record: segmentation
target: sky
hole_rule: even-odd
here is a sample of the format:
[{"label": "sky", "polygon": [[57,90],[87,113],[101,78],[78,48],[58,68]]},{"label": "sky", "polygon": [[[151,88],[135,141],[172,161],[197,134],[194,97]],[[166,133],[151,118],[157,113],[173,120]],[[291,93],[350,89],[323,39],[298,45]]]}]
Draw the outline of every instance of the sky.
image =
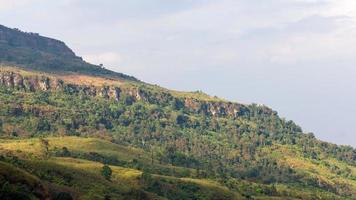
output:
[{"label": "sky", "polygon": [[211,95],[215,95],[236,102],[265,104],[277,111],[282,117],[294,121],[302,127],[305,132],[312,132],[320,139],[334,143],[356,146],[356,0],[124,0],[59,0],[55,1],[41,0],[0,0],[0,24],[30,32],[36,32],[42,35],[62,40],[80,56],[95,64],[103,64],[108,69],[133,75],[143,81],[160,85],[172,89],[188,91],[201,90]]}]

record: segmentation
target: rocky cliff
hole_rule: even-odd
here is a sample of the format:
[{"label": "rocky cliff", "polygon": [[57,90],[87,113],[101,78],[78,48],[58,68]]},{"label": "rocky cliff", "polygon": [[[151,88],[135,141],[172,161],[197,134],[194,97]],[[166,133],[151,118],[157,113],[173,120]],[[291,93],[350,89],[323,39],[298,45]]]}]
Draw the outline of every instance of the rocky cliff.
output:
[{"label": "rocky cliff", "polygon": [[[40,75],[33,75],[25,76],[19,73],[5,70],[6,71],[0,71],[0,84],[1,86],[18,90],[22,90],[27,92],[44,91],[62,91],[69,94],[84,95],[90,97],[98,97],[116,101],[123,100],[130,104],[136,101],[142,101],[163,106],[168,106],[173,104],[182,105],[177,107],[177,109],[184,109],[189,112],[201,114],[214,117],[227,117],[236,118],[250,113],[248,106],[236,103],[221,101],[206,101],[188,97],[179,98],[174,96],[168,92],[162,91],[157,92],[146,88],[142,88],[138,86],[126,87],[120,87],[112,85],[105,85],[98,87],[98,86],[67,83],[61,79]],[[263,108],[262,112],[267,115],[277,114],[268,108]]]}]

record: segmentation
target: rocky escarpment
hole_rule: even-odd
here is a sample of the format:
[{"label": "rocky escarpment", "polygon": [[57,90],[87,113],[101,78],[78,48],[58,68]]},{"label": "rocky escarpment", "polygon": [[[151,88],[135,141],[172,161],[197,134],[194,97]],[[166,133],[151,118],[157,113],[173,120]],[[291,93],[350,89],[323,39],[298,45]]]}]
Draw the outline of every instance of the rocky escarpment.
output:
[{"label": "rocky escarpment", "polygon": [[[204,101],[188,97],[184,98],[178,98],[167,92],[161,91],[157,92],[144,87],[135,86],[122,88],[114,85],[106,85],[99,87],[91,85],[82,85],[67,83],[60,79],[44,76],[24,76],[18,73],[9,71],[0,71],[0,85],[18,90],[22,90],[27,92],[44,91],[62,91],[69,94],[73,94],[82,95],[90,97],[98,97],[116,101],[123,100],[129,104],[138,101],[142,101],[163,106],[172,106],[177,110],[183,109],[189,112],[202,114],[215,117],[229,117],[236,118],[250,113],[249,107],[241,104],[219,101]],[[271,115],[275,113],[267,107],[262,109],[263,114]]]}]

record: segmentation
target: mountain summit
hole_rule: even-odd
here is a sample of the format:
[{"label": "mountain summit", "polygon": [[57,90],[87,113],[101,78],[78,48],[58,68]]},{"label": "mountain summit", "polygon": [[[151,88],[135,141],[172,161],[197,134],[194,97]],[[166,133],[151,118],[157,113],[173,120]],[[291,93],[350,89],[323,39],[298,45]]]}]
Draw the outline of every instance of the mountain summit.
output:
[{"label": "mountain summit", "polygon": [[111,78],[115,78],[138,81],[133,77],[111,71],[103,68],[103,67],[95,65],[85,62],[82,58],[75,55],[75,54],[64,42],[57,40],[41,36],[36,33],[29,33],[21,31],[17,29],[13,29],[0,25],[0,62],[4,64],[9,64],[23,67],[29,69],[39,70],[47,72],[68,73],[76,73],[100,76]]}]

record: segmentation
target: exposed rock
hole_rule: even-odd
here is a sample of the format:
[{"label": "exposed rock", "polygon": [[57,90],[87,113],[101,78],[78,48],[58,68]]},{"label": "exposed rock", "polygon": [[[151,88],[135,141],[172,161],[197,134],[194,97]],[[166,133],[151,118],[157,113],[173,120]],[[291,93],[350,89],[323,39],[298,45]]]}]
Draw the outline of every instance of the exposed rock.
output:
[{"label": "exposed rock", "polygon": [[14,73],[10,72],[7,72],[3,73],[1,77],[2,79],[2,84],[8,87],[13,87],[14,85]]},{"label": "exposed rock", "polygon": [[62,81],[64,80],[56,79],[52,81],[51,82],[49,87],[55,90],[58,90],[63,89],[64,82]]},{"label": "exposed rock", "polygon": [[148,100],[147,96],[148,97],[147,93],[143,90],[139,88],[131,88],[127,90],[127,94],[130,96],[131,96],[136,100],[134,101],[139,101],[144,100],[142,101],[146,101]]},{"label": "exposed rock", "polygon": [[187,98],[184,102],[184,106],[189,110],[193,112],[196,112],[216,117],[220,117],[229,116],[235,118],[236,118],[244,114],[249,110],[246,106],[240,104],[228,102],[216,102],[202,101],[195,99],[191,98]]},{"label": "exposed rock", "polygon": [[114,99],[118,101],[120,99],[121,89],[117,87],[111,87],[109,88],[109,92],[108,94],[109,98]]},{"label": "exposed rock", "polygon": [[24,84],[23,81],[23,77],[21,75],[17,74],[15,74],[13,80],[14,78],[14,87],[18,88],[20,88],[18,89],[23,88]]},{"label": "exposed rock", "polygon": [[40,77],[42,78],[38,81],[39,89],[43,91],[48,91],[50,88],[50,81],[48,77]]},{"label": "exposed rock", "polygon": [[105,86],[101,88],[99,92],[99,96],[103,97],[104,98],[109,98],[109,87],[107,86]]},{"label": "exposed rock", "polygon": [[184,106],[190,110],[191,111],[196,112],[200,112],[201,110],[201,106],[202,108],[201,102],[195,99],[191,98],[187,98],[186,100],[185,98],[184,105]]},{"label": "exposed rock", "polygon": [[[112,99],[118,101],[120,100],[121,95],[130,96],[136,101],[144,101],[152,104],[169,105],[173,100],[181,102],[182,105],[178,107],[184,108],[190,112],[202,114],[214,117],[229,117],[236,118],[249,112],[248,107],[244,105],[235,103],[219,101],[204,101],[193,98],[181,98],[181,99],[174,97],[170,94],[165,92],[155,92],[136,87],[126,88],[123,90],[116,86],[107,86],[99,87],[83,85],[69,84],[59,79],[42,76],[23,76],[20,74],[7,71],[0,71],[0,85],[8,87],[32,92],[40,90],[41,91],[62,91],[69,94],[83,94],[92,97],[98,96],[107,99]],[[271,115],[275,113],[270,109],[266,107],[262,107],[259,110],[260,114]]]}]

